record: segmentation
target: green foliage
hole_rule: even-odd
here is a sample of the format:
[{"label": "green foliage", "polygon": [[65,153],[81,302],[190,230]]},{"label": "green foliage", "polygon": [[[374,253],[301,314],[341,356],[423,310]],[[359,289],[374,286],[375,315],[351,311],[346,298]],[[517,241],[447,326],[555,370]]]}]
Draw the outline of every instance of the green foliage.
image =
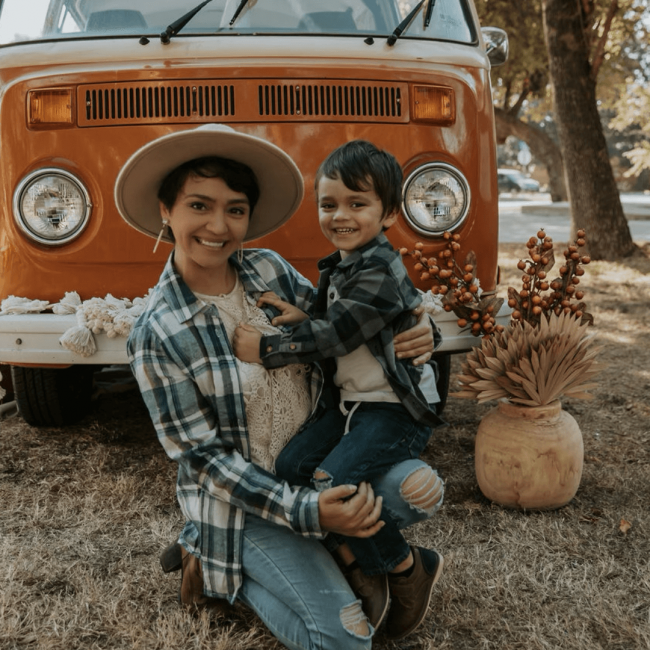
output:
[{"label": "green foliage", "polygon": [[609,123],[610,128],[623,132],[634,132],[636,146],[623,154],[631,163],[631,167],[624,175],[628,177],[635,177],[645,169],[650,169],[650,123],[647,118],[650,113],[650,88],[647,84],[637,83],[630,83],[625,87],[626,93],[620,94],[614,106],[616,115]]},{"label": "green foliage", "polygon": [[511,0],[476,0],[476,6],[482,25],[496,26],[508,32],[510,51],[509,59],[503,66],[493,69],[492,78],[495,104],[506,110],[510,108],[524,88],[528,87],[531,94],[540,98],[545,97],[548,83],[548,65],[543,33],[543,26],[540,0],[531,0],[527,2],[515,2]]},{"label": "green foliage", "polygon": [[623,175],[628,178],[635,178],[645,170],[650,169],[650,124],[647,119],[650,111],[650,11],[643,0],[636,0],[628,3],[629,6],[623,15],[624,19],[613,23],[607,55],[599,79],[598,94],[602,109],[606,107],[611,118],[608,125],[616,139],[627,142],[627,150],[622,154],[629,162],[629,167]]},{"label": "green foliage", "polygon": [[[619,0],[612,21],[607,19],[614,0],[586,0],[582,6],[587,8],[584,16],[585,38],[589,41],[590,61],[596,75],[599,110],[612,131],[610,145],[618,150],[624,141],[629,150],[625,156],[629,162],[621,161],[623,167],[630,166],[625,176],[635,177],[644,169],[650,169],[650,127],[647,120],[650,110],[648,83],[650,79],[650,9],[646,0]],[[542,126],[545,132],[549,132],[549,115],[552,111],[548,59],[543,31],[542,0],[475,0],[477,10],[482,25],[500,27],[508,33],[510,49],[509,62],[492,70],[493,99],[496,106],[512,112],[525,121]]]},{"label": "green foliage", "polygon": [[[602,106],[608,108],[616,106],[616,110],[621,110],[620,97],[627,97],[630,83],[650,80],[650,38],[649,34],[650,12],[646,0],[619,0],[620,6],[615,18],[612,22],[604,52],[603,62],[598,72],[598,83],[597,94]],[[593,29],[595,34],[602,35],[602,26],[595,25]]]},{"label": "green foliage", "polygon": [[[548,60],[543,31],[542,0],[476,0],[476,7],[482,25],[488,25],[502,28],[508,33],[510,48],[509,62],[492,71],[495,104],[506,110],[512,107],[521,92],[527,89],[528,97],[535,98],[534,106],[525,105],[526,115],[534,121],[540,121],[550,107]],[[609,27],[602,49],[602,60],[598,68],[598,97],[606,106],[614,103],[620,95],[625,93],[626,79],[642,70],[645,62],[650,75],[650,56],[647,25],[650,14],[646,0],[618,0],[618,9]],[[599,53],[599,44],[607,25],[607,16],[613,0],[591,0],[585,3],[591,10],[585,17],[585,37],[589,40],[593,63]]]}]

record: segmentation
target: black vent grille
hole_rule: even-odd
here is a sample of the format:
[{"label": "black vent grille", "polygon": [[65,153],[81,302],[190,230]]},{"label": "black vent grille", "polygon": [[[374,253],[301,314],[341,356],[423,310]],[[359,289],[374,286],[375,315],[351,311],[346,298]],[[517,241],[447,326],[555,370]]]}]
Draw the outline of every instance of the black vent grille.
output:
[{"label": "black vent grille", "polygon": [[402,94],[399,86],[322,84],[306,85],[265,85],[259,84],[259,116],[293,116],[348,117],[374,117],[397,118],[402,117]]},{"label": "black vent grille", "polygon": [[234,78],[154,80],[87,84],[78,86],[76,98],[77,122],[80,127],[98,127],[155,124],[245,123],[256,124],[271,122],[336,122],[407,123],[409,119],[409,88],[407,83],[385,81],[317,79],[248,79]]},{"label": "black vent grille", "polygon": [[235,94],[233,85],[187,85],[165,84],[154,85],[116,84],[109,87],[87,87],[85,91],[85,118],[88,123],[125,123],[159,121],[210,118],[235,115]]}]

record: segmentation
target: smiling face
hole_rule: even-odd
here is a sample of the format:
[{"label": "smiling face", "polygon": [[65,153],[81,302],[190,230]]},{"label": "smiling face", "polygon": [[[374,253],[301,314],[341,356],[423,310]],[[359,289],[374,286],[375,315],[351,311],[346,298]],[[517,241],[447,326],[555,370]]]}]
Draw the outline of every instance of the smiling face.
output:
[{"label": "smiling face", "polygon": [[374,239],[384,229],[394,224],[398,216],[396,212],[384,216],[385,208],[373,188],[366,191],[358,191],[349,189],[340,178],[330,178],[323,175],[317,185],[319,221],[323,234],[341,252],[342,258]]},{"label": "smiling face", "polygon": [[161,216],[168,221],[175,238],[174,261],[176,269],[193,291],[214,295],[231,290],[234,282],[234,270],[228,265],[228,259],[241,245],[247,233],[250,216],[250,204],[246,194],[231,189],[223,179],[217,177],[205,178],[191,173],[178,193],[175,203],[169,210],[161,201]]}]

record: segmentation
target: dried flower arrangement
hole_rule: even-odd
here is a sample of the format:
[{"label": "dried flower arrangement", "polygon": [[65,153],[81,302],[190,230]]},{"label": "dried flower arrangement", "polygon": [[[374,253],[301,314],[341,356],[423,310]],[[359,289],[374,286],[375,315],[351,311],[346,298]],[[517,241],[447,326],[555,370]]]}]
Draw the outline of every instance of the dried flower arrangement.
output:
[{"label": "dried flower arrangement", "polygon": [[577,231],[577,240],[564,251],[565,260],[559,271],[561,275],[548,283],[547,274],[554,264],[553,241],[541,230],[527,244],[530,259],[519,261],[518,268],[523,271],[521,290],[508,289],[508,305],[513,308],[512,321],[508,328],[482,341],[482,345],[469,352],[462,366],[462,373],[458,378],[462,389],[453,396],[476,399],[481,402],[502,398],[521,405],[534,406],[549,404],[563,396],[588,399],[592,397],[587,391],[596,385],[589,382],[603,367],[595,361],[599,348],[592,347],[586,329],[594,320],[586,311],[586,305],[581,300],[585,294],[576,288],[590,259],[578,250],[586,244],[585,231]]},{"label": "dried flower arrangement", "polygon": [[431,289],[433,293],[442,294],[444,308],[459,316],[458,326],[463,327],[470,323],[472,334],[483,335],[481,344],[468,352],[458,379],[461,389],[450,396],[477,399],[479,403],[502,398],[526,406],[547,405],[562,396],[591,398],[587,391],[595,386],[590,381],[602,368],[594,359],[600,350],[591,346],[586,330],[593,320],[582,300],[585,293],[577,288],[590,257],[580,254],[580,248],[586,244],[585,231],[578,231],[576,241],[565,250],[559,277],[549,281],[547,275],[555,263],[552,239],[541,230],[527,242],[529,259],[519,261],[517,266],[523,273],[521,290],[508,287],[508,305],[513,309],[511,324],[505,329],[494,325],[490,318],[501,306],[500,300],[492,296],[481,299],[480,292],[471,288],[475,285],[472,273],[475,267],[473,252],[469,254],[462,267],[455,262],[454,254],[460,247],[458,235],[445,234],[448,245],[436,258],[424,259],[417,243],[414,251],[401,251],[416,259],[415,269],[422,271],[421,279],[435,279],[439,284]]}]

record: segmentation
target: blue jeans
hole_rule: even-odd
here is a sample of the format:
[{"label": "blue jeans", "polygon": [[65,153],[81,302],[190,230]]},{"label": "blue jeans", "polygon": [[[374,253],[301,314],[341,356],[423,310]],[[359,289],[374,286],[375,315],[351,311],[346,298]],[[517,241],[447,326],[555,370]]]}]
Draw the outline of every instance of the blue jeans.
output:
[{"label": "blue jeans", "polygon": [[[417,459],[430,438],[431,428],[415,421],[400,403],[361,402],[349,418],[338,409],[327,410],[321,418],[304,429],[290,440],[276,461],[276,475],[295,485],[312,486],[319,490],[342,484],[357,484],[362,481],[372,482],[400,461]],[[400,524],[385,506],[380,517],[385,523],[383,528],[369,539],[339,537],[338,541],[347,543],[364,573],[370,575],[387,573],[409,556],[410,548],[400,531]],[[315,480],[312,475],[319,469],[329,478]],[[344,435],[347,425],[350,431]]]},{"label": "blue jeans", "polygon": [[[365,620],[360,605],[331,555],[319,541],[298,535],[289,529],[248,514],[245,520],[243,550],[243,583],[237,597],[254,610],[277,639],[291,650],[370,650],[371,636],[359,636],[347,630],[343,622],[353,623],[361,618]],[[372,483],[376,494],[384,496],[384,506],[402,529],[427,518],[429,514],[406,503],[400,495],[400,486],[407,476],[418,469],[428,467],[422,460],[411,460],[396,465]]]}]

